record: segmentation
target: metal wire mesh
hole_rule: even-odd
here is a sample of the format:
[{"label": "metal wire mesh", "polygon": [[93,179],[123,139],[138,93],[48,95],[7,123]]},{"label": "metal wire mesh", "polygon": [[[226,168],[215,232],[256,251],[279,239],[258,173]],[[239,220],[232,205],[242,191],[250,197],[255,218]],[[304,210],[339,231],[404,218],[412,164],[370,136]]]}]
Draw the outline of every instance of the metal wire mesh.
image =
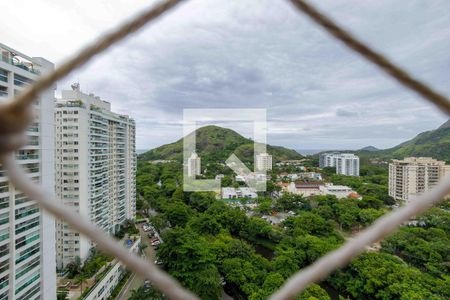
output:
[{"label": "metal wire mesh", "polygon": [[[114,256],[126,265],[133,272],[152,281],[154,287],[172,299],[198,299],[195,295],[185,289],[174,279],[151,262],[130,254],[121,245],[78,214],[68,209],[58,202],[52,191],[45,191],[29,179],[14,160],[12,152],[23,145],[25,138],[24,131],[31,120],[30,105],[39,94],[55,82],[86,63],[94,56],[143,27],[184,0],[166,0],[143,11],[137,16],[90,44],[51,73],[40,78],[37,82],[11,101],[0,106],[0,162],[7,171],[11,182],[31,199],[36,200],[41,207],[57,218],[63,219],[74,228],[96,243],[99,249]],[[440,182],[433,190],[426,193],[410,204],[382,217],[352,240],[347,242],[340,248],[327,254],[308,267],[293,275],[277,292],[272,295],[271,299],[292,299],[310,284],[321,280],[338,268],[346,265],[368,246],[393,232],[404,222],[442,200],[450,191],[450,176]],[[414,91],[446,113],[450,116],[450,103],[449,99],[435,91],[428,85],[418,80],[360,41],[344,30],[328,17],[318,11],[308,2],[301,0],[291,0],[293,6],[308,16],[317,24],[354,51],[381,68],[387,74],[407,88]]]}]

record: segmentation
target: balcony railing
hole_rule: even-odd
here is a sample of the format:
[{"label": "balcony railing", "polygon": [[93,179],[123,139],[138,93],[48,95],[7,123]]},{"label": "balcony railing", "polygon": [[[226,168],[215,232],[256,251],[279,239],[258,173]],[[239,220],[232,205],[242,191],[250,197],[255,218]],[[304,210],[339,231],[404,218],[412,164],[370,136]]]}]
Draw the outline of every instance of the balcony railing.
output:
[{"label": "balcony railing", "polygon": [[29,132],[39,132],[39,127],[28,127],[27,130]]},{"label": "balcony railing", "polygon": [[39,155],[37,154],[17,154],[16,157],[16,159],[21,160],[32,160],[39,159]]},{"label": "balcony railing", "polygon": [[34,74],[40,75],[41,73],[39,70],[35,69],[31,63],[30,64],[26,64],[22,62],[18,61],[16,61],[13,59],[8,57],[2,56],[0,56],[0,60],[7,63],[17,67],[21,69],[25,70]]}]

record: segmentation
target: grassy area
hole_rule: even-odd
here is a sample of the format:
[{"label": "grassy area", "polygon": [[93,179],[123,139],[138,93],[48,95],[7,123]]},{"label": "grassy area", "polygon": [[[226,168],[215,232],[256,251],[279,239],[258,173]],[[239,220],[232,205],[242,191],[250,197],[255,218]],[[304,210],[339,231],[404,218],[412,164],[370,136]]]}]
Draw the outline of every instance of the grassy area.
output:
[{"label": "grassy area", "polygon": [[145,220],[146,218],[139,213],[136,213],[136,222],[139,222]]}]

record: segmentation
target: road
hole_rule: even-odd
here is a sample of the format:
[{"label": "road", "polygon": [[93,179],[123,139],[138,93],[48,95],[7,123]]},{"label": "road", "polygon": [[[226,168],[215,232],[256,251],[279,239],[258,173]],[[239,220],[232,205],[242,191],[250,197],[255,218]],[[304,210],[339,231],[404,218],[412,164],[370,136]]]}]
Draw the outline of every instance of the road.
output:
[{"label": "road", "polygon": [[[131,295],[132,291],[141,287],[145,283],[143,279],[133,274],[130,278],[117,298],[119,300],[128,300]],[[155,255],[150,239],[147,234],[147,233],[143,231],[142,226],[144,224],[138,224],[138,228],[140,232],[141,238],[142,243],[149,246],[144,250],[146,257],[153,259],[154,262],[155,258]],[[222,295],[221,300],[232,300],[233,298],[227,294],[226,294],[224,290]],[[162,240],[157,232],[157,236]]]},{"label": "road", "polygon": [[[128,300],[131,295],[131,291],[140,287],[144,285],[144,279],[141,278],[133,274],[128,281],[121,293],[117,298],[119,300]],[[151,242],[146,232],[143,231],[142,226],[144,224],[139,224],[138,227],[141,237],[141,243],[147,245],[147,248],[144,250],[146,257],[154,261],[155,259],[155,255],[152,245],[151,247]]]},{"label": "road", "polygon": [[130,278],[117,298],[119,300],[124,300],[129,299],[129,298],[131,295],[131,291],[136,289],[143,285],[143,280],[139,278],[134,274],[130,277]]}]

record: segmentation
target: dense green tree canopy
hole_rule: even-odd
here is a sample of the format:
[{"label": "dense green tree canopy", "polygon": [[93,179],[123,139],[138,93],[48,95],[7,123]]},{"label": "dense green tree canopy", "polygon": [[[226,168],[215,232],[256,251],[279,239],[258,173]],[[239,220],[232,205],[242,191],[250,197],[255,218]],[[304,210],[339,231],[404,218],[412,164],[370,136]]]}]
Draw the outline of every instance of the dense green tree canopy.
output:
[{"label": "dense green tree canopy", "polygon": [[[204,299],[219,299],[223,289],[245,299],[265,299],[283,284],[286,279],[300,269],[309,265],[325,254],[340,246],[344,241],[343,237],[370,224],[390,208],[385,205],[392,203],[386,192],[386,168],[362,168],[360,178],[335,175],[333,171],[328,174],[335,184],[349,185],[362,194],[363,200],[339,199],[333,196],[318,196],[307,198],[286,193],[279,198],[262,195],[255,201],[259,206],[250,217],[246,211],[217,200],[212,193],[185,193],[182,186],[181,163],[151,164],[139,161],[137,188],[141,209],[150,208],[158,213],[149,219],[162,234],[164,241],[157,250],[157,255],[166,270],[183,284]],[[356,259],[347,267],[336,272],[327,279],[327,288],[331,285],[341,296],[356,299],[450,299],[450,276],[448,267],[450,248],[449,234],[450,226],[449,207],[444,205],[439,208],[434,208],[418,218],[417,226],[405,226],[381,243],[381,253],[366,253]],[[304,300],[330,299],[327,291],[318,285],[312,285],[296,299]],[[274,210],[291,216],[279,225],[273,225],[261,218],[261,214],[271,215]],[[141,288],[135,291],[131,299],[162,299],[161,295],[150,289]],[[220,169],[220,165],[210,164],[210,170]]]}]

